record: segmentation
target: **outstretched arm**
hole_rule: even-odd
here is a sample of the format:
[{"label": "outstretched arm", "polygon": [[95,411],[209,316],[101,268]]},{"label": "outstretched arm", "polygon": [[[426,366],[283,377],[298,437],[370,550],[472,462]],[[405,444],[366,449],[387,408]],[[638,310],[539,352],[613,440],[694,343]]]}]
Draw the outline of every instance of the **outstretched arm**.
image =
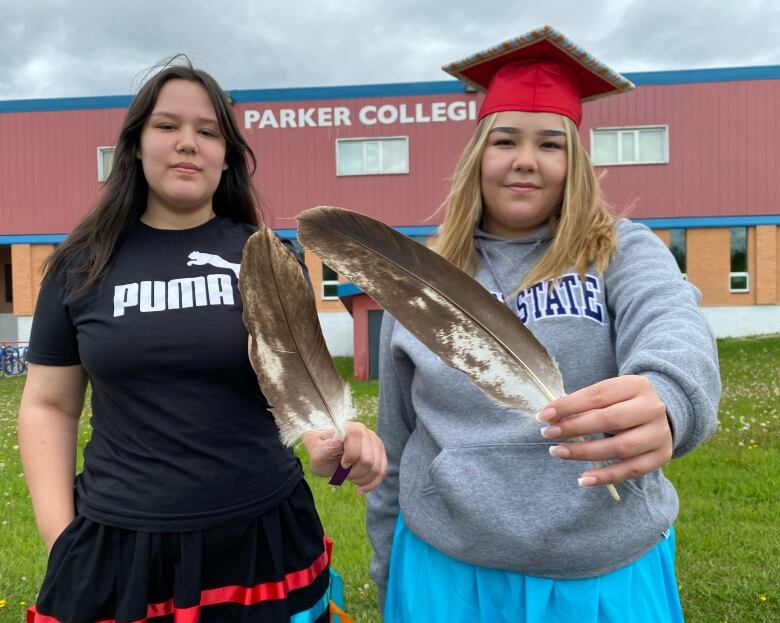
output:
[{"label": "outstretched arm", "polygon": [[580,460],[611,460],[616,462],[597,470],[588,470],[581,475],[583,485],[607,484],[641,476],[690,451],[713,433],[717,425],[717,410],[721,390],[715,339],[698,308],[699,292],[683,279],[672,256],[660,240],[643,226],[623,222],[619,229],[620,249],[604,275],[614,338],[614,347],[620,376],[597,383],[552,402],[538,417],[549,425],[545,435],[551,439],[608,433],[608,438],[590,440],[578,445],[562,444],[550,452],[561,458]]}]

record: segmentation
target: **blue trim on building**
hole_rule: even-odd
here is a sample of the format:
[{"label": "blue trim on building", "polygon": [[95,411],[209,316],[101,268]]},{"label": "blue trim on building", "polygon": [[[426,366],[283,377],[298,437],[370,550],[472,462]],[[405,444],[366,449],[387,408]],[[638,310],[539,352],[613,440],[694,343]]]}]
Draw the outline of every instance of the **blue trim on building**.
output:
[{"label": "blue trim on building", "polygon": [[0,245],[31,244],[59,244],[65,240],[68,234],[28,234],[26,235],[0,235]]},{"label": "blue trim on building", "polygon": [[322,87],[245,90],[229,91],[230,95],[236,103],[274,102],[289,101],[347,99],[412,96],[417,95],[456,94],[466,92],[465,86],[461,81],[452,80],[446,81],[401,83]]},{"label": "blue trim on building", "polygon": [[[465,85],[457,80],[319,87],[242,90],[227,91],[234,102],[244,104],[249,103],[369,98],[466,93]],[[623,74],[637,86],[780,79],[780,65],[765,66],[691,69],[667,71],[632,72]],[[127,108],[133,99],[131,95],[44,99],[29,99],[0,101],[0,113]]]},{"label": "blue trim on building", "polygon": [[134,97],[126,94],[125,96],[100,96],[73,98],[41,99],[33,99],[0,101],[0,113],[21,112],[34,112],[80,110],[128,108]]},{"label": "blue trim on building", "polygon": [[[436,234],[438,227],[436,226],[400,226],[395,227],[396,231],[410,237],[428,237]],[[274,229],[274,231],[279,237],[297,241],[297,229],[285,228],[283,229]]]},{"label": "blue trim on building", "polygon": [[411,237],[427,237],[437,234],[438,226],[402,226],[394,228],[399,232]]},{"label": "blue trim on building", "polygon": [[780,79],[780,66],[756,66],[752,67],[712,68],[667,71],[635,72],[622,74],[638,86],[647,85],[684,84],[757,80]]},{"label": "blue trim on building", "polygon": [[780,215],[756,215],[752,216],[733,216],[711,217],[692,217],[670,218],[646,219],[631,219],[635,222],[642,223],[653,229],[690,228],[746,227],[750,226],[767,225],[780,225]]},{"label": "blue trim on building", "polygon": [[361,289],[356,285],[352,283],[343,283],[338,285],[337,292],[337,296],[341,299],[359,295],[363,293],[362,289]]},{"label": "blue trim on building", "polygon": [[284,229],[274,229],[274,231],[280,238],[284,238],[292,240],[297,240],[297,230],[294,228],[286,228]]}]

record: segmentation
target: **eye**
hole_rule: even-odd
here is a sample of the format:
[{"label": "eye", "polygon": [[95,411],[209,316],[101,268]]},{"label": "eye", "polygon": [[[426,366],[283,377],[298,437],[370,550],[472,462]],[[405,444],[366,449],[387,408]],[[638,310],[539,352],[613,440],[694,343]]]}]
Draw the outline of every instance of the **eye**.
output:
[{"label": "eye", "polygon": [[542,149],[556,150],[560,150],[564,148],[564,144],[556,142],[551,141],[547,141],[541,144]]},{"label": "eye", "polygon": [[492,145],[505,147],[508,146],[514,146],[515,144],[514,140],[508,137],[497,137],[492,141]]},{"label": "eye", "polygon": [[155,127],[162,130],[170,130],[175,129],[176,126],[173,123],[169,122],[158,122]]},{"label": "eye", "polygon": [[209,128],[204,128],[200,130],[200,134],[207,137],[212,138],[217,138],[221,136],[218,130],[213,129]]}]

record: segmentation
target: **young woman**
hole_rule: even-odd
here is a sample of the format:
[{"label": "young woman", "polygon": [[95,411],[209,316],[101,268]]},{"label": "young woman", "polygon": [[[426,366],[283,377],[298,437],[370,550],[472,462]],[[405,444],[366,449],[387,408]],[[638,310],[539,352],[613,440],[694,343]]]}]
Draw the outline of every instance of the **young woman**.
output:
[{"label": "young woman", "polygon": [[[51,257],[36,309],[29,354],[30,364],[19,417],[20,449],[38,526],[49,553],[48,569],[36,604],[27,621],[82,623],[102,621],[328,621],[329,556],[311,495],[294,452],[283,446],[247,356],[247,340],[237,282],[243,246],[258,224],[258,203],[250,180],[255,158],[236,126],[227,98],[211,76],[186,64],[168,65],[146,83],[131,104],[119,136],[112,171],[95,208]],[[339,456],[362,493],[380,482],[385,466],[381,441],[363,425],[350,423],[343,446],[331,433],[310,434],[305,441],[315,473],[332,474]],[[84,470],[75,478],[77,427],[88,379],[92,388],[92,435],[84,453]]]},{"label": "young woman", "polygon": [[[479,54],[458,65],[454,73],[488,89],[477,128],[456,167],[436,251],[472,275],[515,313],[559,363],[567,394],[536,414],[500,408],[462,374],[446,366],[391,318],[386,318],[381,339],[379,432],[388,453],[388,478],[369,498],[368,526],[374,549],[371,572],[378,585],[386,622],[624,623],[682,621],[674,570],[674,521],[679,507],[675,490],[659,469],[668,461],[691,450],[714,431],[720,389],[715,343],[697,307],[698,293],[681,275],[665,245],[645,227],[611,216],[600,196],[596,176],[577,134],[582,100],[631,86],[549,28]],[[622,501],[615,503],[603,485],[616,484]],[[568,441],[581,435],[590,439],[579,444]],[[605,461],[603,468],[593,468],[589,461]]]}]

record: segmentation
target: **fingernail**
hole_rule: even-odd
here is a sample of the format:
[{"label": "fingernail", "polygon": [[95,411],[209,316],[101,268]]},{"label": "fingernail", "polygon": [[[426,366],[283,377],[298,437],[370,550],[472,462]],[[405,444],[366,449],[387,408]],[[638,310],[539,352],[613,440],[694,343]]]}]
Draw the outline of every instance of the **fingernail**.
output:
[{"label": "fingernail", "polygon": [[561,458],[568,458],[570,455],[570,450],[565,446],[550,446],[548,450],[550,454],[554,457]]},{"label": "fingernail", "polygon": [[597,478],[593,476],[584,477],[578,478],[578,486],[585,487],[595,485],[597,482]]},{"label": "fingernail", "polygon": [[541,429],[541,435],[546,438],[554,438],[560,436],[561,432],[561,428],[558,426],[548,426]]},{"label": "fingernail", "polygon": [[551,420],[551,419],[555,417],[556,413],[555,409],[547,407],[538,413],[533,417],[539,422],[547,422]]}]

